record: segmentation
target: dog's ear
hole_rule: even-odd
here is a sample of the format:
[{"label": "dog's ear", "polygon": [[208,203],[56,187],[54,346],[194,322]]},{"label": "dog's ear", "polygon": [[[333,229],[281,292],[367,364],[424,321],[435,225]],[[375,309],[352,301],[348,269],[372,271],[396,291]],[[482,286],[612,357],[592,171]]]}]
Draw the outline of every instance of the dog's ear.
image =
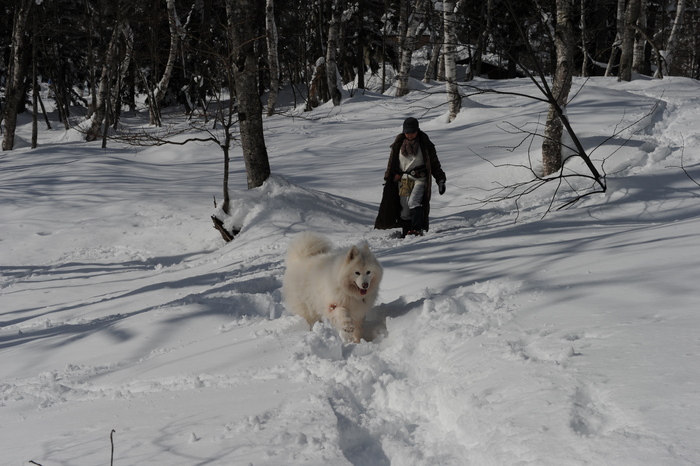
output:
[{"label": "dog's ear", "polygon": [[360,253],[360,252],[356,246],[352,246],[352,247],[348,252],[346,259],[348,262],[352,261],[361,254]]}]

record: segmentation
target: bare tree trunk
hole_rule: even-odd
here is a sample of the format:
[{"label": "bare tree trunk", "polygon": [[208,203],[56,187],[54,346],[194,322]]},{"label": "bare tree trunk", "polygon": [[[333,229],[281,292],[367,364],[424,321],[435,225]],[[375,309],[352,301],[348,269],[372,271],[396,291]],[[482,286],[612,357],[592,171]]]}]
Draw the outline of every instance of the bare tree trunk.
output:
[{"label": "bare tree trunk", "polygon": [[[112,107],[114,114],[114,120],[112,123],[114,130],[118,129],[122,106],[122,88],[124,84],[129,82],[129,72],[134,50],[134,34],[128,22],[125,22],[121,27],[121,32],[124,39],[124,56],[118,67],[119,71],[117,80],[116,91]],[[132,102],[128,102],[130,106],[134,103]]]},{"label": "bare tree trunk", "polygon": [[129,70],[134,53],[134,34],[132,29],[129,23],[125,22],[121,27],[121,31],[124,38],[125,44],[125,55],[121,65],[121,81],[127,81],[128,79]]},{"label": "bare tree trunk", "polygon": [[[88,54],[88,61],[91,96],[91,105],[88,105],[88,111],[87,118],[91,117],[97,106],[97,74],[95,68],[95,58],[92,40],[87,40]],[[93,36],[92,22],[93,14],[89,0],[84,0],[85,6],[85,22],[87,26],[87,33],[90,38]],[[68,130],[68,123],[67,118],[64,120],[64,124]],[[55,55],[59,55],[57,51]],[[57,45],[56,48],[58,50]]]},{"label": "bare tree trunk", "polygon": [[[55,101],[60,121],[63,123],[64,129],[68,130],[70,128],[69,121],[70,114],[69,109],[69,100],[67,96],[65,80],[65,75],[62,65],[57,68],[59,69],[53,68],[53,80],[49,87]],[[58,44],[54,44],[53,49],[53,57],[50,58],[59,62],[60,53],[58,48]],[[88,103],[89,113],[91,113],[94,106],[89,104]],[[89,118],[90,114],[86,117]]]},{"label": "bare tree trunk", "polygon": [[[409,20],[410,12],[409,14],[411,0],[399,0],[400,5],[399,8],[399,19],[396,33],[397,37],[398,44],[398,49],[400,52],[403,48],[403,43],[406,37],[406,33],[408,29]],[[388,15],[388,5],[385,9],[385,15]],[[387,4],[391,2],[387,2]]]},{"label": "bare tree trunk", "polygon": [[40,93],[37,93],[38,101],[41,108],[42,113],[44,117],[45,123],[47,127],[48,130],[51,130],[52,128],[42,99]]},{"label": "bare tree trunk", "polygon": [[431,38],[432,48],[430,58],[424,75],[423,82],[428,83],[436,77],[436,70],[439,57],[442,51],[442,41],[440,35],[433,30],[436,28],[431,28]]},{"label": "bare tree trunk", "polygon": [[625,25],[622,37],[620,63],[618,81],[626,81],[628,82],[632,80],[632,69],[634,54],[634,50],[636,30],[635,28],[641,12],[641,0],[629,0],[625,13]]},{"label": "bare tree trunk", "polygon": [[279,68],[278,41],[277,29],[274,16],[274,0],[266,0],[266,21],[268,57],[270,68],[270,87],[267,104],[267,115],[271,116],[274,112],[276,105],[279,88],[279,77],[280,73]]},{"label": "bare tree trunk", "polygon": [[222,209],[225,214],[230,215],[230,204],[229,183],[230,161],[231,131],[230,132],[232,117],[230,114],[228,121],[223,123],[226,127],[225,138],[225,142],[221,145],[224,153],[224,173],[223,180],[224,200],[222,205]]},{"label": "bare tree trunk", "polygon": [[92,117],[92,122],[90,127],[87,132],[86,141],[94,141],[102,134],[101,128],[104,121],[107,109],[107,102],[111,85],[112,68],[115,61],[118,39],[120,32],[120,26],[116,24],[113,31],[103,63],[99,87],[97,93],[96,105]]},{"label": "bare tree trunk", "polygon": [[[646,33],[643,29],[636,25],[635,24],[634,28],[639,35],[645,38],[645,40],[650,46],[656,57],[656,62],[660,63],[663,61],[661,52],[652,39]],[[656,72],[654,75],[655,78],[662,78],[663,76],[660,68],[657,68]],[[650,68],[650,64],[645,62],[645,70],[647,66]]]},{"label": "bare tree trunk", "polygon": [[386,51],[387,43],[387,25],[389,21],[388,15],[389,11],[389,0],[385,0],[384,3],[383,29],[382,34],[382,78],[381,93],[384,94],[386,87],[386,63],[387,55]]},{"label": "bare tree trunk", "polygon": [[434,6],[431,1],[428,6],[428,18],[426,19],[426,23],[430,23],[430,39],[431,49],[429,57],[430,57],[423,78],[423,82],[428,83],[434,78],[437,64],[437,56],[441,51],[443,39],[440,34],[440,25],[443,21],[435,11]]},{"label": "bare tree trunk", "polygon": [[[552,88],[553,95],[558,105],[564,110],[567,103],[572,81],[574,51],[573,34],[573,0],[556,0],[557,20],[555,35],[555,45],[557,57],[557,63]],[[546,124],[542,149],[543,175],[547,176],[560,170],[562,165],[562,142],[563,124],[553,105],[550,105]]]},{"label": "bare tree trunk", "polygon": [[259,187],[269,178],[270,172],[269,161],[264,139],[262,116],[262,103],[258,93],[258,57],[255,50],[255,41],[258,28],[263,29],[264,25],[264,5],[257,0],[227,0],[226,5],[228,20],[228,27],[234,56],[234,75],[236,96],[238,103],[238,116],[243,154],[245,163],[249,189]]},{"label": "bare tree trunk", "polygon": [[616,22],[617,20],[617,30],[614,42],[611,48],[611,52],[605,73],[605,77],[612,76],[613,70],[622,41],[625,25],[625,0],[618,0]]},{"label": "bare tree trunk", "polygon": [[637,23],[638,29],[635,30],[635,35],[634,50],[632,66],[633,71],[639,74],[648,74],[648,70],[646,56],[646,51],[647,41],[645,35],[640,32],[647,29],[647,18],[646,14],[647,6],[647,0],[641,0],[640,9],[640,14]]},{"label": "bare tree trunk", "polygon": [[588,44],[588,28],[586,18],[588,12],[586,6],[586,0],[580,0],[580,17],[581,39],[582,55],[581,76],[585,77],[588,76],[588,65],[589,61]]},{"label": "bare tree trunk", "polygon": [[340,105],[341,99],[341,93],[338,84],[339,77],[337,69],[337,60],[338,38],[345,0],[334,0],[333,5],[333,9],[329,26],[328,34],[328,38],[326,50],[326,77],[329,94],[334,106]]},{"label": "bare tree trunk", "polygon": [[456,58],[456,44],[457,40],[455,20],[455,14],[456,2],[453,0],[447,0],[443,2],[444,30],[444,40],[445,76],[449,108],[449,122],[454,121],[461,108],[461,98],[457,81]]},{"label": "bare tree trunk", "polygon": [[[356,52],[357,54],[357,85],[358,89],[366,89],[365,74],[366,68],[369,63],[369,57],[367,49],[365,48],[366,40],[364,36],[364,30],[360,29],[357,34],[358,39]],[[359,13],[363,15],[363,11]]]},{"label": "bare tree trunk", "polygon": [[305,111],[309,111],[317,107],[320,103],[327,102],[330,98],[328,95],[328,90],[326,74],[326,65],[324,57],[320,57],[315,63],[309,86],[308,98],[306,104]]},{"label": "bare tree trunk", "polygon": [[153,92],[153,98],[156,100],[149,106],[150,112],[150,125],[161,126],[161,121],[160,111],[162,101],[169,84],[177,57],[177,51],[180,43],[181,31],[180,22],[176,11],[175,0],[167,0],[166,4],[170,35],[170,46],[168,60],[162,78],[156,86]]},{"label": "bare tree trunk", "polygon": [[424,16],[426,0],[415,0],[413,16],[408,20],[405,36],[400,50],[401,57],[396,95],[400,97],[409,93],[409,80],[412,63],[412,56],[415,46],[418,31]]},{"label": "bare tree trunk", "polygon": [[487,48],[489,35],[492,31],[492,21],[494,5],[494,0],[487,0],[486,4],[482,4],[482,14],[485,18],[485,25],[479,37],[476,50],[473,58],[471,62],[471,67],[472,75],[477,77],[481,75],[483,55]]},{"label": "bare tree trunk", "polygon": [[32,111],[33,109],[32,118],[32,127],[31,148],[34,149],[37,147],[38,131],[38,96],[39,88],[37,80],[37,22],[36,15],[33,15],[32,36]]},{"label": "bare tree trunk", "polygon": [[18,6],[16,10],[13,25],[11,59],[11,63],[9,75],[9,81],[6,88],[6,100],[3,115],[4,124],[3,129],[4,132],[2,146],[2,150],[12,150],[14,147],[14,140],[17,122],[17,114],[24,95],[23,88],[24,80],[27,75],[26,67],[27,63],[23,58],[24,54],[27,53],[25,40],[27,20],[34,0],[23,0]]},{"label": "bare tree trunk", "polygon": [[679,34],[684,22],[684,19],[686,7],[686,0],[677,0],[676,12],[672,29],[666,44],[665,50],[661,53],[664,57],[663,63],[659,63],[658,66],[659,71],[655,75],[656,78],[660,74],[668,76],[673,62],[674,56],[677,46]]},{"label": "bare tree trunk", "polygon": [[437,79],[437,70],[439,61],[443,51],[442,49],[443,45],[440,39],[440,36],[437,36],[431,53],[431,57],[424,76],[423,82],[429,83],[433,79]]}]

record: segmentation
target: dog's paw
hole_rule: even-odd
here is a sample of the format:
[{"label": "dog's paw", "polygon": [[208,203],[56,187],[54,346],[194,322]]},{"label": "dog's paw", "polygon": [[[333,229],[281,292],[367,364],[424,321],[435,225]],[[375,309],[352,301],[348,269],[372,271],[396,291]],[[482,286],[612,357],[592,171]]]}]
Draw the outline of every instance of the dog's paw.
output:
[{"label": "dog's paw", "polygon": [[360,341],[361,328],[358,328],[354,323],[349,317],[346,321],[344,318],[339,328],[342,340],[347,343],[359,343]]},{"label": "dog's paw", "polygon": [[358,344],[359,340],[356,335],[356,327],[354,322],[350,315],[348,309],[335,305],[331,305],[329,310],[330,312],[330,320],[333,326],[336,328],[344,342],[354,342]]},{"label": "dog's paw", "polygon": [[354,326],[351,330],[347,330],[343,329],[344,330],[340,333],[341,339],[342,339],[344,343],[360,343],[360,339],[356,334]]},{"label": "dog's paw", "polygon": [[338,327],[342,332],[352,336],[355,331],[355,326],[353,321],[349,315],[342,315],[337,319]]}]

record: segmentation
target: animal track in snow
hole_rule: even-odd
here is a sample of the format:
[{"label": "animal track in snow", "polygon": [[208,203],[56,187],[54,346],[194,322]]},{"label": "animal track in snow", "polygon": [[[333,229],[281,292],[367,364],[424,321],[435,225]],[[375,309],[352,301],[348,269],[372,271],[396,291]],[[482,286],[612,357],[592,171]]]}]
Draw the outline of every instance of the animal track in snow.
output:
[{"label": "animal track in snow", "polygon": [[570,424],[571,429],[576,433],[585,437],[600,435],[606,431],[609,423],[609,417],[606,413],[606,409],[603,403],[599,400],[595,400],[590,390],[578,386],[572,398],[572,406]]}]

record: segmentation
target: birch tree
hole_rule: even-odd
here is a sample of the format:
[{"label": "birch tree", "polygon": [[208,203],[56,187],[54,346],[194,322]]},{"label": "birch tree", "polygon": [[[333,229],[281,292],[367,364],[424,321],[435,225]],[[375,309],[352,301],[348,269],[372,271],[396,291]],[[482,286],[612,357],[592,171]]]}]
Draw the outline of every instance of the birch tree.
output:
[{"label": "birch tree", "polygon": [[494,0],[488,0],[481,5],[481,17],[485,19],[485,24],[480,34],[471,64],[472,74],[474,76],[480,76],[482,71],[482,57],[488,46],[489,40],[489,36],[492,32],[494,3]]},{"label": "birch tree", "polygon": [[668,76],[672,65],[677,47],[679,35],[684,22],[686,7],[686,0],[677,0],[675,16],[673,26],[665,47],[665,50],[661,52],[663,58],[662,63],[657,63],[658,67],[654,77]]},{"label": "birch tree", "polygon": [[437,70],[438,61],[441,53],[443,44],[440,35],[431,31],[431,41],[432,45],[430,57],[426,70],[424,74],[423,82],[428,83],[436,76]]},{"label": "birch tree", "polygon": [[[122,26],[121,30],[124,41],[125,50],[123,59],[120,65],[120,83],[125,83],[129,81],[129,71],[132,66],[132,61],[134,54],[134,33],[128,21],[126,21]],[[130,93],[129,101],[128,103],[132,110],[134,109],[135,105],[133,98],[133,93]]]},{"label": "birch tree", "polygon": [[442,28],[443,18],[441,18],[439,14],[436,14],[433,2],[429,2],[429,7],[428,20],[426,20],[430,25],[430,42],[431,46],[430,57],[423,78],[423,82],[428,83],[436,76],[437,63],[442,50],[444,35],[439,34]]},{"label": "birch tree", "polygon": [[641,13],[641,0],[629,0],[625,12],[623,32],[622,36],[619,73],[618,80],[628,82],[632,80],[632,69],[635,47],[636,25]]},{"label": "birch tree", "polygon": [[[552,86],[552,94],[561,110],[565,109],[572,83],[573,61],[574,56],[573,27],[573,0],[556,0],[556,16],[555,45],[557,61]],[[559,171],[562,165],[562,144],[563,122],[555,106],[550,103],[545,129],[542,151],[543,175],[546,176]]]},{"label": "birch tree", "polygon": [[384,13],[382,17],[382,55],[381,90],[382,95],[386,90],[386,73],[387,51],[387,31],[389,20],[389,0],[384,0]]},{"label": "birch tree", "polygon": [[170,43],[168,59],[162,76],[152,93],[153,101],[149,107],[150,121],[150,125],[161,126],[161,117],[160,113],[162,101],[166,93],[173,71],[182,34],[180,22],[176,11],[175,0],[166,0],[166,6],[170,36]]},{"label": "birch tree", "polygon": [[461,108],[461,98],[457,81],[456,58],[456,45],[457,41],[455,11],[461,1],[457,2],[454,0],[446,0],[443,2],[444,32],[444,49],[445,71],[446,89],[448,98],[449,112],[449,122],[454,121]]},{"label": "birch tree", "polygon": [[267,115],[271,116],[274,112],[276,105],[279,86],[279,78],[280,72],[279,65],[278,42],[278,36],[276,24],[274,16],[274,0],[266,0],[266,38],[268,53],[268,60],[270,68],[270,86],[267,104]]},{"label": "birch tree", "polygon": [[640,0],[640,14],[636,25],[635,32],[634,51],[632,65],[632,70],[639,74],[650,74],[649,67],[649,62],[646,58],[647,41],[645,35],[641,32],[647,29],[647,13],[646,13],[648,4],[647,0]]},{"label": "birch tree", "polygon": [[105,54],[99,85],[97,91],[96,102],[92,119],[91,124],[87,131],[86,141],[95,141],[102,133],[102,126],[107,114],[107,106],[109,98],[113,68],[118,47],[117,46],[121,29],[117,23],[113,29],[110,41]]},{"label": "birch tree", "polygon": [[9,79],[6,89],[6,100],[3,113],[3,136],[2,149],[8,151],[14,149],[14,140],[17,122],[17,115],[24,97],[25,79],[27,75],[27,61],[23,57],[29,52],[26,43],[28,19],[34,0],[23,0],[17,3],[13,24]]},{"label": "birch tree", "polygon": [[337,60],[339,33],[345,0],[334,0],[332,13],[328,31],[328,38],[326,50],[326,76],[328,92],[334,106],[340,105],[341,99],[341,94],[338,84],[338,73]]},{"label": "birch tree", "polygon": [[587,11],[586,4],[586,0],[580,0],[580,18],[579,23],[581,31],[581,49],[582,53],[581,76],[585,77],[588,76],[588,65],[589,61],[588,44],[588,28],[586,19]]},{"label": "birch tree", "polygon": [[31,148],[34,149],[37,147],[38,131],[38,98],[39,88],[37,80],[37,32],[37,20],[36,15],[33,15],[32,34],[32,75],[32,110],[33,108],[32,117],[32,125]]},{"label": "birch tree", "polygon": [[428,0],[415,0],[413,10],[413,14],[408,17],[405,36],[401,42],[400,55],[400,62],[397,87],[396,95],[400,97],[409,93],[409,80],[412,63],[412,56],[415,46],[418,33],[424,17],[425,7]]},{"label": "birch tree", "polygon": [[612,46],[609,60],[606,68],[605,77],[612,76],[613,70],[623,38],[625,26],[625,0],[617,0],[616,29],[616,34],[614,42]]}]

